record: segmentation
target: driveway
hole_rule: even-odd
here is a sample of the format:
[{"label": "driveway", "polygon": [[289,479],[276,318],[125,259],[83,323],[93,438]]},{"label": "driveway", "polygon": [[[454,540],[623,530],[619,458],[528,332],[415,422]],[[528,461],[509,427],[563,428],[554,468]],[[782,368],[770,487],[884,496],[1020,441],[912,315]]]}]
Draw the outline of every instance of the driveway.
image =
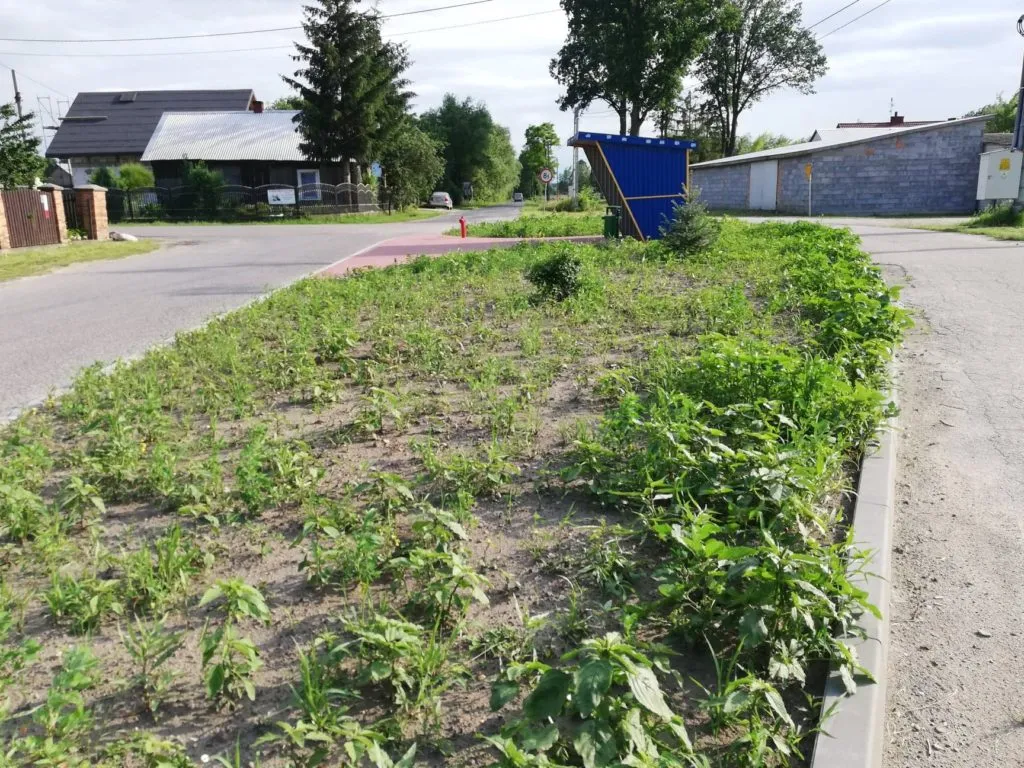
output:
[{"label": "driveway", "polygon": [[[425,221],[372,225],[233,225],[118,228],[165,244],[159,251],[122,260],[75,265],[47,275],[0,283],[0,422],[26,406],[45,397],[51,389],[67,386],[79,369],[96,361],[107,362],[139,353],[209,319],[389,238],[438,233],[456,225],[460,212]],[[521,209],[509,205],[464,212],[469,222],[513,218]]]}]

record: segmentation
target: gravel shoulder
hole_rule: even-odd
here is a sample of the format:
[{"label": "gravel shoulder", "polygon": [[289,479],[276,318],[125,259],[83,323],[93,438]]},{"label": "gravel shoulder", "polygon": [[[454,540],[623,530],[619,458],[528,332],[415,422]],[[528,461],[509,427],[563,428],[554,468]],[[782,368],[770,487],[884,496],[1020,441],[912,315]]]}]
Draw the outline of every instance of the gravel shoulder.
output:
[{"label": "gravel shoulder", "polygon": [[891,613],[886,768],[928,765],[955,768],[1019,765],[1024,747],[1024,626],[1020,623],[1024,612],[1024,518],[1018,500],[1024,493],[1024,339],[1024,289],[1024,246],[969,235],[853,226],[892,282],[904,285],[903,301],[915,312],[916,325],[898,359],[902,433],[899,446]]}]

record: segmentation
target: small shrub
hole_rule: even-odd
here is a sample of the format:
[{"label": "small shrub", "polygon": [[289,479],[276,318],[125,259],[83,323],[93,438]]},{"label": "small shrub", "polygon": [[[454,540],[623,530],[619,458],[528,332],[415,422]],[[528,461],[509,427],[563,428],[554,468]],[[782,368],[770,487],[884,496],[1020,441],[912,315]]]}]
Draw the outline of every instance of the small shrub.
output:
[{"label": "small shrub", "polygon": [[533,266],[526,272],[526,278],[537,288],[543,298],[562,301],[578,294],[584,288],[584,264],[577,252],[570,248],[565,248],[544,259]]},{"label": "small shrub", "polygon": [[710,215],[705,204],[701,201],[699,191],[696,187],[687,187],[684,192],[686,203],[674,205],[673,219],[665,223],[661,228],[663,245],[674,254],[681,256],[691,256],[704,251],[713,246],[718,239],[721,229],[721,221]]}]

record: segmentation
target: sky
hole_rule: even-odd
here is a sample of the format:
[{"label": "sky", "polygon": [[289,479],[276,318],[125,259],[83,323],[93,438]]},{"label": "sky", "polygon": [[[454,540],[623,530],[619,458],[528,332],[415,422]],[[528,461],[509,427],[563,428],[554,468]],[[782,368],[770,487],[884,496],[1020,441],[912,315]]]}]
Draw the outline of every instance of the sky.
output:
[{"label": "sky", "polygon": [[[1016,31],[1016,19],[1024,8],[1013,0],[892,0],[856,22],[855,17],[878,6],[882,0],[861,0],[813,30],[821,37],[830,68],[811,96],[783,90],[771,94],[741,117],[740,133],[773,132],[799,139],[840,122],[887,120],[892,105],[909,120],[947,119],[991,102],[999,92],[1009,97],[1019,84],[1024,40]],[[469,7],[414,14],[384,21],[384,34],[409,46],[416,111],[438,106],[446,91],[485,102],[497,122],[509,127],[518,151],[527,125],[552,121],[564,142],[572,133],[572,116],[556,107],[560,90],[547,69],[566,35],[566,22],[556,0],[487,0]],[[17,70],[25,108],[38,112],[49,126],[78,91],[195,88],[251,88],[267,103],[288,92],[279,75],[293,71],[290,44],[301,32],[281,32],[203,39],[82,44],[0,41],[0,104],[13,98],[8,68]],[[34,0],[0,4],[0,37],[81,39],[188,35],[295,26],[302,22],[299,0],[164,0]],[[401,14],[468,0],[378,0],[381,14]],[[617,132],[617,117],[598,103],[581,120],[582,129]],[[802,17],[809,26],[844,6],[851,0],[805,0]],[[564,167],[571,154],[565,147],[556,154]],[[832,30],[852,20],[848,27],[829,35]]]}]

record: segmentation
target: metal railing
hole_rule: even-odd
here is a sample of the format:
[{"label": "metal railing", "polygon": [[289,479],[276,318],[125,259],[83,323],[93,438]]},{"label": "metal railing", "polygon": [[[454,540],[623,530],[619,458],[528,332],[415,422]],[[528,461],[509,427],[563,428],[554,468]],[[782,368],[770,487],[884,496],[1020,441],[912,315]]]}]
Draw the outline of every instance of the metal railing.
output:
[{"label": "metal railing", "polygon": [[227,185],[215,187],[149,187],[130,190],[110,189],[107,193],[107,212],[110,223],[128,221],[170,221],[193,220],[239,221],[376,211],[380,210],[375,187],[360,184],[288,186],[280,183],[255,187]]}]

